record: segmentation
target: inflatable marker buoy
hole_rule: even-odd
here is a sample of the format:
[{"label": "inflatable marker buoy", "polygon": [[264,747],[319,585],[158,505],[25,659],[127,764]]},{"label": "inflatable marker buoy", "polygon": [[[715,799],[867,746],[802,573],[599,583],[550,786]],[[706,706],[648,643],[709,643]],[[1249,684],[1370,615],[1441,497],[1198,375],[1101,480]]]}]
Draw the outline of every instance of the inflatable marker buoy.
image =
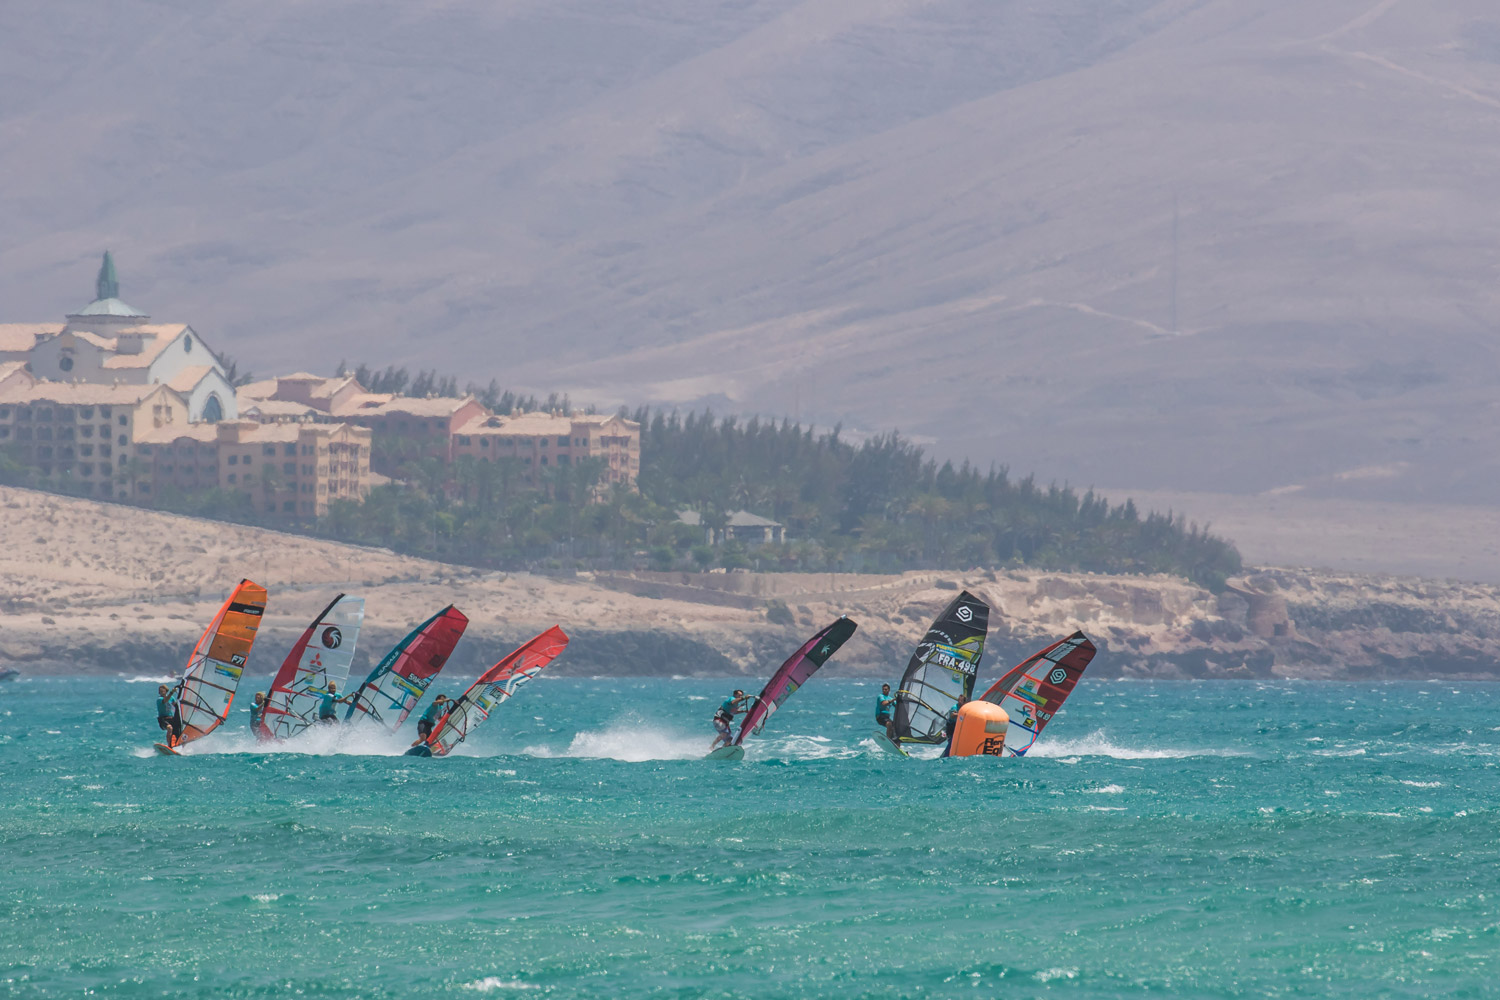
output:
[{"label": "inflatable marker buoy", "polygon": [[1009,720],[1008,713],[997,705],[986,701],[971,701],[959,708],[949,755],[954,757],[984,755],[1003,756]]}]

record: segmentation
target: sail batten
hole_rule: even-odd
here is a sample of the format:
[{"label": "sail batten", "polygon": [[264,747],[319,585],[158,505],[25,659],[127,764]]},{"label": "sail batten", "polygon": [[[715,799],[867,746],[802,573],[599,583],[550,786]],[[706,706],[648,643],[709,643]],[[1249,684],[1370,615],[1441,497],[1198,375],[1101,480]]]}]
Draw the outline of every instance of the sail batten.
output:
[{"label": "sail batten", "polygon": [[263,738],[288,739],[312,724],[319,703],[328,690],[329,682],[344,685],[354,657],[364,614],[364,599],[339,593],[313,621],[298,639],[281,665],[273,681],[257,734]]},{"label": "sail batten", "polygon": [[179,686],[179,709],[183,727],[180,743],[192,742],[207,735],[224,722],[228,715],[241,677],[254,643],[267,601],[266,589],[246,579],[241,581],[203,633],[190,656]]},{"label": "sail batten", "polygon": [[769,680],[746,715],[734,741],[734,745],[740,745],[748,734],[760,732],[771,715],[831,657],[856,631],[857,623],[842,615],[838,620],[816,633],[783,663]]},{"label": "sail batten", "polygon": [[523,684],[532,679],[566,649],[569,638],[559,626],[553,626],[519,647],[480,676],[454,704],[427,740],[426,745],[432,756],[445,756],[461,743]]},{"label": "sail batten", "polygon": [[401,725],[447,661],[468,624],[468,619],[451,604],[420,625],[393,647],[371,672],[355,693],[345,719],[367,718],[380,723],[393,731]]},{"label": "sail batten", "polygon": [[894,726],[898,743],[938,744],[946,740],[945,726],[950,712],[970,700],[986,640],[989,608],[985,601],[964,590],[937,617],[913,653],[897,690]]},{"label": "sail batten", "polygon": [[1009,716],[1005,752],[1007,756],[1024,756],[1072,692],[1082,674],[1096,653],[1096,648],[1082,631],[1076,632],[1034,654],[1007,672],[983,694],[982,699],[1001,706]]}]

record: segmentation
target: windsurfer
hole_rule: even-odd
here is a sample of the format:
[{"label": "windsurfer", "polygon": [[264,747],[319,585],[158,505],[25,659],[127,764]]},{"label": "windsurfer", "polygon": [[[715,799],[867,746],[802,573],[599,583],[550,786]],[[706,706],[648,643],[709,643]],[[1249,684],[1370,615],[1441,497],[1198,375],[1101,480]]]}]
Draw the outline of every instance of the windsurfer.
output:
[{"label": "windsurfer", "polygon": [[163,683],[158,689],[159,696],[157,702],[159,729],[168,732],[168,747],[175,747],[181,739],[182,725],[179,700],[179,691],[175,688],[170,689]]},{"label": "windsurfer", "polygon": [[325,692],[319,701],[318,716],[318,724],[337,724],[337,719],[335,706],[339,704],[348,704],[354,696],[337,697],[337,682],[329,681]]},{"label": "windsurfer", "polygon": [[451,709],[450,699],[445,694],[438,694],[417,722],[418,738],[410,745],[415,746],[426,741]]},{"label": "windsurfer", "polygon": [[267,704],[266,695],[262,692],[255,692],[253,703],[249,710],[251,728],[257,739],[263,740],[268,737],[262,733],[262,723]]},{"label": "windsurfer", "polygon": [[710,748],[710,753],[721,745],[729,745],[732,741],[730,726],[735,715],[744,711],[743,704],[748,700],[743,690],[735,689],[731,697],[724,701],[714,715],[713,722],[716,732],[716,737]]},{"label": "windsurfer", "polygon": [[954,707],[949,711],[944,724],[944,732],[946,740],[942,757],[950,757],[960,704],[955,703]]},{"label": "windsurfer", "polygon": [[877,724],[884,727],[888,738],[894,742],[895,738],[894,723],[894,712],[896,697],[892,694],[890,684],[882,684],[881,692],[877,697],[877,702],[875,720]]}]

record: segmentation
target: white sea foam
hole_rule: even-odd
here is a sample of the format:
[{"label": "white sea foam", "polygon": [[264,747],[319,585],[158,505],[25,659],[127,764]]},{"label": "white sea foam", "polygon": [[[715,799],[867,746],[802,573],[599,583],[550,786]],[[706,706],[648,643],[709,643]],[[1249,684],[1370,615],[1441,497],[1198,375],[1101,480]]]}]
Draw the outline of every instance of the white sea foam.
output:
[{"label": "white sea foam", "polygon": [[1444,783],[1439,781],[1423,782],[1403,779],[1400,783],[1407,786],[1417,788],[1434,788],[1443,787]]},{"label": "white sea foam", "polygon": [[461,988],[472,991],[487,992],[498,990],[532,990],[541,989],[539,985],[518,980],[506,980],[496,976],[489,976],[469,983],[462,984]]},{"label": "white sea foam", "polygon": [[371,724],[341,725],[329,726],[314,725],[287,741],[260,741],[247,730],[213,734],[201,741],[184,746],[181,751],[185,755],[239,754],[292,754],[324,756],[337,754],[359,756],[400,756],[410,746],[410,739]]},{"label": "white sea foam", "polygon": [[752,755],[779,759],[808,760],[855,757],[864,754],[866,746],[874,746],[873,741],[867,740],[854,747],[836,743],[828,737],[817,735],[798,735],[794,734],[772,738],[752,738],[746,741],[746,745]]},{"label": "white sea foam", "polygon": [[1244,751],[1236,750],[1205,748],[1199,749],[1185,748],[1131,747],[1121,746],[1113,742],[1104,731],[1100,730],[1077,739],[1051,739],[1046,736],[1026,755],[1032,757],[1057,758],[1075,758],[1091,756],[1133,760],[1138,759],[1172,759],[1196,757],[1224,757],[1247,756]]},{"label": "white sea foam", "polygon": [[1125,790],[1123,786],[1116,784],[1111,784],[1103,786],[1084,790],[1088,793],[1093,794],[1122,794]]},{"label": "white sea foam", "polygon": [[581,732],[574,736],[566,749],[559,751],[543,746],[526,747],[523,752],[534,757],[612,759],[630,762],[701,758],[706,754],[713,738],[711,733],[693,736],[628,721],[622,721],[605,729]]},{"label": "white sea foam", "polygon": [[279,894],[267,893],[253,894],[250,898],[255,901],[260,903],[267,904],[274,902],[280,898]]},{"label": "white sea foam", "polygon": [[1052,968],[1035,972],[1034,977],[1043,983],[1058,979],[1070,980],[1076,978],[1079,971],[1075,968]]}]

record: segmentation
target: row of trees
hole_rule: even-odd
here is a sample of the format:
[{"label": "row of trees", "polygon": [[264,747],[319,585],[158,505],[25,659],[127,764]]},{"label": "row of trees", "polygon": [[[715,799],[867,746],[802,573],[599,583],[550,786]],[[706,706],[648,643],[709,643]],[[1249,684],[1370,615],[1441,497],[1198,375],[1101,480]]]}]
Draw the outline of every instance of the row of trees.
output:
[{"label": "row of trees", "polygon": [[[642,410],[627,415],[643,426],[639,491],[600,487],[605,466],[597,459],[537,471],[510,460],[445,462],[423,456],[418,443],[390,437],[377,443],[398,481],[374,488],[362,503],[335,501],[326,515],[301,531],[447,561],[497,568],[754,568],[796,571],[894,572],[911,569],[1020,566],[1113,573],[1166,573],[1184,576],[1215,590],[1242,566],[1233,545],[1177,515],[1139,512],[1131,501],[1115,505],[1092,493],[1010,477],[1006,469],[936,461],[895,433],[854,443],[835,429],[821,433],[795,424]],[[148,503],[165,509],[250,523],[271,521],[241,494],[216,490],[190,495],[161,490]],[[727,515],[741,508],[785,524],[787,542],[750,547],[721,537]],[[42,478],[12,461],[0,461],[0,479],[65,490],[65,483]],[[683,509],[699,512],[701,527],[680,521]]]},{"label": "row of trees", "polygon": [[[335,376],[351,375],[370,392],[400,394],[417,398],[432,396],[456,397],[460,395],[457,376],[443,375],[435,370],[419,370],[414,373],[405,367],[389,366],[382,370],[360,362],[352,370],[341,360]],[[501,388],[495,379],[484,385],[469,381],[464,387],[463,395],[474,397],[492,412],[501,415],[534,411],[557,412],[572,412],[572,406],[568,394],[551,393],[544,400],[532,395],[522,396]]]}]

